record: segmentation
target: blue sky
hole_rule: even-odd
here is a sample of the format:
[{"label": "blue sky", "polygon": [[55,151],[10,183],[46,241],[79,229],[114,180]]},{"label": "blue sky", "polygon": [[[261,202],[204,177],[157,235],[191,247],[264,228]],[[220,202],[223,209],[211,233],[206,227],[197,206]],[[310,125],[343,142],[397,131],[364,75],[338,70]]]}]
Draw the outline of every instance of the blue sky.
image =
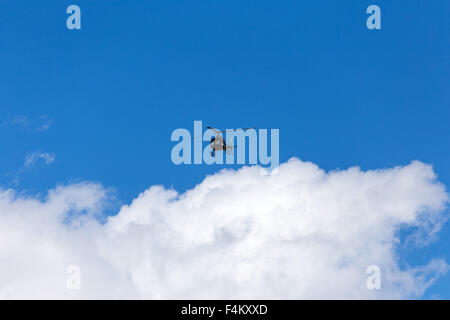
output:
[{"label": "blue sky", "polygon": [[[364,170],[405,165],[416,159],[432,165],[443,185],[450,186],[449,111],[449,2],[445,0],[423,1],[234,1],[74,1],[82,10],[82,29],[69,31],[65,24],[68,1],[45,1],[1,0],[0,5],[0,111],[0,184],[4,187],[13,187],[26,193],[43,193],[58,184],[76,181],[96,181],[113,188],[120,203],[127,203],[151,185],[160,184],[183,191],[201,182],[206,175],[222,169],[218,166],[177,166],[171,163],[170,153],[174,143],[170,141],[170,133],[177,128],[193,129],[194,119],[218,128],[252,127],[280,129],[280,163],[294,156],[315,163],[326,170],[359,166]],[[449,260],[450,227],[447,223],[436,241],[424,248],[403,248],[398,252],[405,265],[421,265],[434,256]],[[54,153],[55,161],[50,164],[24,169],[26,155],[36,151]],[[382,14],[382,30],[366,29],[366,8],[372,4],[380,5]],[[450,298],[450,275],[446,274],[424,296]],[[26,123],[11,123],[20,116],[28,119]],[[46,123],[50,125],[47,130],[37,130]]]}]

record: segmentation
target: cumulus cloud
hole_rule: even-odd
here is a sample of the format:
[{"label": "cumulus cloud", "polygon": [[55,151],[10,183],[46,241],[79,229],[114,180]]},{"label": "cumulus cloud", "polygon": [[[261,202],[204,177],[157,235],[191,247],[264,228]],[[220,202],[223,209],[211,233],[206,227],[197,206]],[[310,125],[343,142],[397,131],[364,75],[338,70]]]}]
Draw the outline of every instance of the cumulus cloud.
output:
[{"label": "cumulus cloud", "polygon": [[25,162],[24,166],[26,167],[30,167],[34,165],[38,162],[41,161],[45,163],[47,165],[52,163],[55,159],[55,155],[54,153],[40,152],[39,153],[38,151],[27,154],[25,158]]},{"label": "cumulus cloud", "polygon": [[[357,299],[364,298],[419,298],[436,278],[447,272],[449,267],[445,261],[436,259],[425,265],[401,269],[395,252],[400,240],[397,235],[400,228],[411,227],[421,230],[425,228],[430,237],[437,233],[448,199],[444,186],[438,182],[431,167],[416,161],[406,166],[364,172],[357,167],[339,171],[325,172],[312,163],[292,159],[270,173],[259,167],[245,167],[237,171],[225,170],[206,178],[194,188],[182,194],[157,186],[151,187],[102,224],[97,217],[108,202],[108,191],[98,184],[86,183],[58,187],[48,193],[45,199],[23,197],[11,190],[0,190],[0,298],[279,298],[298,299],[321,298]],[[81,272],[81,290],[68,290],[66,286],[68,265],[79,265]],[[368,290],[366,268],[375,264],[381,269],[381,290]]]}]

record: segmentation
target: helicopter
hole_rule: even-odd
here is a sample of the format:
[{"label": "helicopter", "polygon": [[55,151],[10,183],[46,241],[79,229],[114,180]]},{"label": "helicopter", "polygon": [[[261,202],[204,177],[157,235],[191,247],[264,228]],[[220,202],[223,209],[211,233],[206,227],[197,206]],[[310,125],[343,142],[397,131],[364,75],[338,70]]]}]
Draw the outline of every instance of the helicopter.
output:
[{"label": "helicopter", "polygon": [[252,128],[243,128],[224,130],[220,130],[207,126],[207,129],[213,130],[218,135],[211,137],[210,144],[209,144],[212,150],[210,154],[214,158],[216,154],[216,151],[224,151],[228,154],[232,153],[233,149],[237,147],[232,145],[227,145],[223,137],[222,133],[229,131],[232,131],[254,129]]}]

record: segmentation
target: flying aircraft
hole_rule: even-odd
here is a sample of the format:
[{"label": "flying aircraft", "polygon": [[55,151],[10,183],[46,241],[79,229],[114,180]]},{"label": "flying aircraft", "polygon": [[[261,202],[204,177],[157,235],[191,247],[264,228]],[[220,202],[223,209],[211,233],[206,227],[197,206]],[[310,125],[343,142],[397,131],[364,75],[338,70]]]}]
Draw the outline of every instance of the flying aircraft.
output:
[{"label": "flying aircraft", "polygon": [[223,137],[222,133],[228,131],[244,130],[253,129],[251,128],[240,128],[236,129],[222,130],[222,131],[209,126],[206,128],[212,130],[218,134],[214,137],[211,137],[210,144],[211,150],[212,148],[211,155],[213,157],[215,157],[216,151],[221,151],[225,150],[226,153],[232,153],[233,149],[237,146],[229,145],[227,145],[223,138]]}]

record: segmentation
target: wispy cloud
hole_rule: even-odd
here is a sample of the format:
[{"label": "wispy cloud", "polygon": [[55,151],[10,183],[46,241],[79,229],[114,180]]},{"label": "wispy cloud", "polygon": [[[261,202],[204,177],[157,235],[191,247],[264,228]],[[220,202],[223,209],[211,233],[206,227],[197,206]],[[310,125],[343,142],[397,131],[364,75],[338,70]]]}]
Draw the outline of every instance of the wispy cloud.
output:
[{"label": "wispy cloud", "polygon": [[0,127],[20,127],[25,129],[32,133],[37,133],[48,130],[51,126],[54,121],[50,119],[45,115],[40,116],[36,118],[31,118],[27,116],[23,115],[17,115],[8,118],[0,124]]},{"label": "wispy cloud", "polygon": [[43,165],[47,166],[54,162],[56,158],[55,153],[44,152],[40,151],[36,151],[28,153],[25,157],[24,164],[17,170],[12,170],[6,173],[6,176],[9,180],[9,186],[19,186],[22,176],[35,167],[39,165],[41,166]]},{"label": "wispy cloud", "polygon": [[27,168],[34,166],[37,162],[42,162],[47,165],[51,164],[55,159],[55,154],[53,153],[41,152],[38,151],[27,154],[25,158],[25,162],[24,166]]}]

